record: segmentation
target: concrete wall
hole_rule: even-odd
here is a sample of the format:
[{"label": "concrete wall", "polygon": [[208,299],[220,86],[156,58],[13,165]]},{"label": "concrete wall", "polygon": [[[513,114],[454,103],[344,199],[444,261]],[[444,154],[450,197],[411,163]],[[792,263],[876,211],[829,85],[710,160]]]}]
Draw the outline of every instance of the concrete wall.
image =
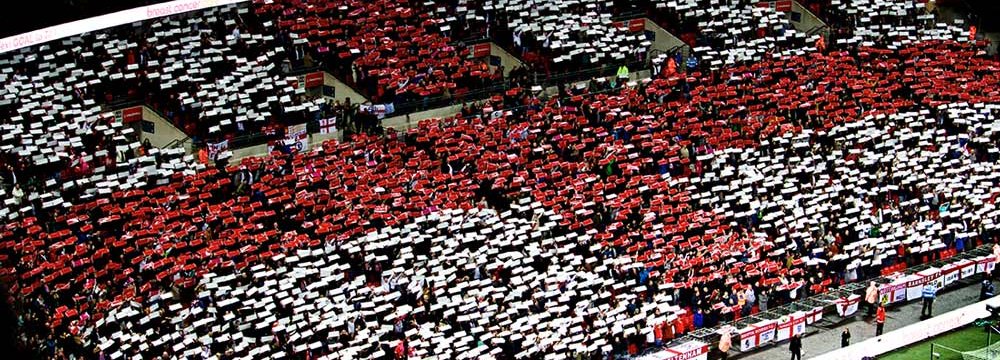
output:
[{"label": "concrete wall", "polygon": [[405,130],[416,126],[420,120],[435,118],[444,118],[453,116],[461,112],[461,103],[449,106],[412,113],[411,114],[385,118],[382,122],[383,128],[393,128],[399,130]]},{"label": "concrete wall", "polygon": [[322,142],[328,140],[333,139],[342,140],[342,131],[338,131],[330,134],[310,134],[309,139],[310,148],[314,149],[319,146],[321,146]]},{"label": "concrete wall", "polygon": [[[450,117],[461,112],[461,104],[448,106],[399,116],[385,118],[382,123],[383,127],[404,131],[417,126],[419,121],[425,119]],[[231,149],[232,157],[229,164],[234,164],[247,157],[267,155],[267,144],[262,144],[236,149]],[[332,134],[310,134],[309,139],[310,149],[314,149],[321,146],[322,142],[331,139],[343,140],[343,135],[342,130]]]},{"label": "concrete wall", "polygon": [[519,59],[502,48],[494,43],[490,42],[490,50],[492,56],[496,56],[500,58],[501,64],[504,68],[504,76],[508,75],[511,70],[523,64]]},{"label": "concrete wall", "polygon": [[[142,120],[154,123],[154,133],[148,133],[140,130],[140,136],[141,140],[149,140],[152,145],[156,147],[164,147],[172,142],[176,140],[182,140],[188,138],[186,134],[155,112],[142,105]],[[190,142],[185,147],[190,154]]]},{"label": "concrete wall", "polygon": [[[233,155],[229,162],[231,164],[235,164],[245,158],[255,156],[262,156],[267,154],[267,144],[262,144],[243,148],[231,150]],[[332,139],[342,140],[342,131],[337,131],[336,133],[326,134],[309,134],[309,147],[310,151],[314,150],[321,146],[324,141]]]},{"label": "concrete wall", "polygon": [[[792,25],[801,32],[805,33],[819,26],[827,26],[821,19],[799,3],[798,1],[792,1],[792,11],[801,14],[800,21],[791,21]],[[825,38],[829,38],[829,33],[828,29],[824,29],[821,33]]]},{"label": "concrete wall", "polygon": [[1000,51],[1000,32],[992,32],[988,33],[984,33],[984,36],[991,42],[987,49],[988,54],[997,54],[998,51]]},{"label": "concrete wall", "polygon": [[342,101],[345,97],[351,99],[352,103],[359,104],[367,102],[367,98],[366,98],[345,83],[330,74],[324,71],[324,85],[333,87],[335,90],[335,98]]},{"label": "concrete wall", "polygon": [[230,149],[232,153],[232,156],[229,161],[230,165],[238,163],[241,159],[253,156],[262,156],[267,154],[267,144],[262,144],[253,146],[236,149]]},{"label": "concrete wall", "polygon": [[[629,77],[629,81],[639,81],[643,79],[652,78],[651,70],[645,69],[630,69]],[[554,96],[558,95],[558,86],[551,86],[544,89],[544,94],[548,96]],[[583,80],[570,83],[566,85],[567,89],[577,85],[578,84],[582,84],[589,85],[590,80]],[[609,80],[615,77],[613,76],[608,76],[604,78]]]},{"label": "concrete wall", "polygon": [[691,48],[680,39],[674,35],[668,32],[653,21],[647,18],[648,19],[644,19],[645,23],[645,31],[651,31],[656,35],[652,45],[652,49],[657,50],[661,52],[665,52],[677,46],[682,46],[681,50],[686,57],[689,53],[690,49]]}]

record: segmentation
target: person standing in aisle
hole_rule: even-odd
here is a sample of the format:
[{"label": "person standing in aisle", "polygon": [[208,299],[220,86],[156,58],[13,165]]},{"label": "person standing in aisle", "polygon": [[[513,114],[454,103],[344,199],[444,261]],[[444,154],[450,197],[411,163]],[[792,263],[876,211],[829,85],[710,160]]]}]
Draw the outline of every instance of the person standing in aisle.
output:
[{"label": "person standing in aisle", "polygon": [[874,315],[877,306],[878,296],[878,289],[875,282],[872,281],[866,291],[865,298],[865,302],[867,302],[868,308],[868,317]]},{"label": "person standing in aisle", "polygon": [[791,353],[791,360],[801,360],[802,358],[801,349],[802,351],[802,345],[800,335],[796,334],[790,339],[789,349]]},{"label": "person standing in aisle", "polygon": [[995,288],[992,282],[989,278],[984,278],[981,288],[980,295],[979,299],[980,301],[988,299],[994,296],[995,292]]},{"label": "person standing in aisle", "polygon": [[886,314],[885,313],[885,309],[883,304],[879,304],[876,313],[876,336],[880,336],[883,332]]},{"label": "person standing in aisle", "polygon": [[922,306],[921,319],[925,319],[932,316],[932,309],[934,300],[936,296],[937,289],[933,282],[928,282],[923,286],[922,291]]},{"label": "person standing in aisle", "polygon": [[850,341],[851,335],[849,329],[845,327],[841,335],[841,345],[842,347],[846,347],[850,345]]},{"label": "person standing in aisle", "polygon": [[718,348],[720,352],[720,359],[724,360],[728,359],[728,352],[731,348],[732,344],[732,334],[733,329],[727,326],[723,328],[721,337],[719,341]]}]

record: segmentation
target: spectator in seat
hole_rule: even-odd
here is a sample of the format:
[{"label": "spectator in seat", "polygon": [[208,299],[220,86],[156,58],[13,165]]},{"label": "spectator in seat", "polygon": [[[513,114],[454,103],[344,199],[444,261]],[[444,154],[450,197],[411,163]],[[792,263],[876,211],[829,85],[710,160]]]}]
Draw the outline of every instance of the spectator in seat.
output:
[{"label": "spectator in seat", "polygon": [[701,308],[697,308],[695,313],[693,317],[693,324],[695,329],[699,329],[703,327],[704,323],[704,315]]},{"label": "spectator in seat", "polygon": [[20,206],[22,202],[22,200],[24,196],[24,192],[21,188],[19,184],[14,184],[13,188],[11,193],[13,197],[14,203],[16,206]]},{"label": "spectator in seat", "polygon": [[768,309],[768,304],[770,295],[768,290],[766,288],[762,289],[759,298],[759,311],[762,312],[766,312]]}]

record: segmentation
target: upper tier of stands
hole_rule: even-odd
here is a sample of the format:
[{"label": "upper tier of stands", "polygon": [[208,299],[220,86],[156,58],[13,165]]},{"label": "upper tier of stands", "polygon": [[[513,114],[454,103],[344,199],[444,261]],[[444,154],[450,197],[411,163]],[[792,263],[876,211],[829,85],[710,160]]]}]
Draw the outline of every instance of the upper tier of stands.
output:
[{"label": "upper tier of stands", "polygon": [[186,132],[201,139],[224,139],[243,134],[260,133],[264,127],[304,123],[322,116],[323,99],[314,99],[280,70],[291,42],[286,36],[258,32],[267,24],[244,20],[254,16],[246,6],[231,5],[177,18],[164,18],[153,22],[75,37],[3,54],[0,109],[3,115],[2,160],[7,184],[19,183],[17,191],[5,188],[3,218],[10,220],[31,211],[26,202],[41,202],[45,208],[68,205],[77,197],[85,200],[114,192],[148,187],[179,173],[200,168],[190,156],[184,157],[183,149],[156,150],[138,143],[137,128],[114,116],[108,106],[128,99],[144,101]]},{"label": "upper tier of stands", "polygon": [[759,6],[757,1],[744,0],[719,2],[714,0],[651,0],[651,17],[669,31],[672,31],[692,47],[696,55],[695,59],[707,63],[707,67],[713,69],[751,61],[757,61],[779,55],[801,54],[814,46],[817,36],[811,37],[795,29],[784,12],[779,12],[773,8]]},{"label": "upper tier of stands", "polygon": [[449,36],[450,30],[446,22],[438,18],[419,1],[400,2],[392,1],[334,1],[318,4],[297,0],[282,0],[270,2],[260,2],[255,12],[274,20],[280,30],[289,32],[301,47],[295,51],[308,51],[313,58],[328,64],[335,74],[355,85],[375,103],[401,103],[481,88],[487,86],[499,76],[490,70],[483,59],[470,59],[469,48],[461,44],[453,44]]}]

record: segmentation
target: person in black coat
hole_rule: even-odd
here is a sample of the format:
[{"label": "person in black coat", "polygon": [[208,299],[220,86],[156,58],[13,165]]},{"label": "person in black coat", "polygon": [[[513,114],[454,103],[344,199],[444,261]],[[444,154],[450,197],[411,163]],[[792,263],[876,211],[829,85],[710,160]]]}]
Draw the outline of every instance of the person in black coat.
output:
[{"label": "person in black coat", "polygon": [[801,339],[799,335],[794,335],[790,341],[789,349],[791,353],[791,360],[802,360],[801,350],[802,346]]},{"label": "person in black coat", "polygon": [[991,281],[988,278],[983,280],[980,293],[980,301],[988,299],[994,296],[995,288]]},{"label": "person in black coat", "polygon": [[849,329],[845,327],[841,335],[841,345],[842,347],[846,347],[850,345],[850,341],[851,335]]}]

